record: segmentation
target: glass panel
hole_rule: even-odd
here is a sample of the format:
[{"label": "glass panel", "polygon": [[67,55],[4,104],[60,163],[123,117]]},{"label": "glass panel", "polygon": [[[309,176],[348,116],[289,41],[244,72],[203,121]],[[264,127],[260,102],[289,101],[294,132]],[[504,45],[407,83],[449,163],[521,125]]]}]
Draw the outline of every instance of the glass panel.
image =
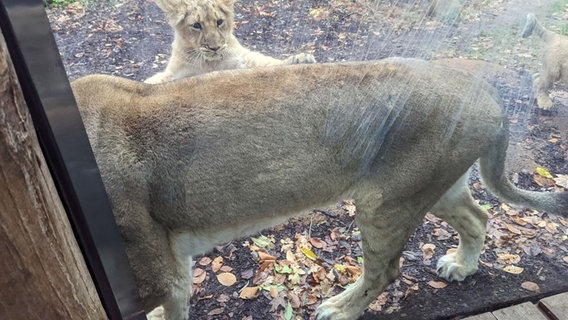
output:
[{"label": "glass panel", "polygon": [[[401,263],[401,274],[383,291],[367,291],[376,297],[365,312],[363,319],[441,319],[474,314],[568,290],[568,229],[566,193],[527,209],[534,193],[515,206],[481,181],[477,163],[468,177],[469,190],[488,216],[487,235],[480,249],[485,215],[462,215],[468,200],[441,202],[422,220],[423,215],[468,166],[499,141],[500,119],[488,105],[501,102],[510,131],[505,175],[517,188],[549,194],[568,191],[568,100],[566,63],[568,56],[568,1],[556,0],[323,1],[215,0],[165,0],[147,1],[52,1],[46,8],[68,75],[73,80],[96,72],[140,81],[167,82],[162,86],[146,86],[118,80],[96,79],[77,84],[88,106],[104,108],[103,116],[91,114],[92,142],[105,159],[98,159],[115,213],[119,207],[123,234],[153,246],[130,254],[147,263],[136,272],[148,275],[186,273],[184,261],[176,261],[169,248],[170,243],[185,243],[173,249],[180,257],[194,253],[191,310],[170,308],[196,319],[231,317],[308,318],[325,299],[343,292],[363,271],[362,235],[366,228],[380,231],[369,247],[383,254],[382,259],[364,259],[379,270]],[[440,258],[458,247],[458,229],[463,231],[470,260],[451,265],[451,256],[442,259],[441,276],[436,271]],[[339,68],[331,63],[377,60],[396,56],[434,61],[426,66],[407,60]],[[272,217],[287,213],[293,209],[316,210],[271,229]],[[147,297],[160,295],[153,279],[140,278],[149,307],[158,304]],[[375,220],[354,221],[364,210],[375,212],[371,203],[383,202]],[[497,156],[485,164],[493,174],[499,171]],[[416,228],[406,246],[399,249],[396,242]],[[256,69],[198,76],[218,69]],[[483,80],[495,87],[497,94],[491,99]],[[279,63],[299,66],[259,69]],[[172,304],[184,304],[182,291]],[[281,137],[272,143],[266,142],[277,133]],[[190,283],[179,280],[176,284],[186,288]],[[366,300],[358,294],[351,303]],[[449,280],[466,276],[462,283]],[[375,282],[379,288],[387,275]],[[313,65],[311,58],[326,66]]]}]

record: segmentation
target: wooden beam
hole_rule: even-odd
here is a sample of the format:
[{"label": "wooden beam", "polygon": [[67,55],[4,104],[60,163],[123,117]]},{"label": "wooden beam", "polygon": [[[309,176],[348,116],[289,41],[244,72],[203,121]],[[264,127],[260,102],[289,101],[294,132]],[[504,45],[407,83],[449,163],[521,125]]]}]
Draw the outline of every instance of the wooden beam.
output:
[{"label": "wooden beam", "polygon": [[107,319],[74,236],[38,143],[34,128],[9,56],[4,38],[0,32],[0,246],[0,319]]},{"label": "wooden beam", "polygon": [[495,317],[499,320],[546,320],[548,319],[534,304],[529,302],[526,302],[521,304],[516,305],[506,308],[498,310],[492,312]]},{"label": "wooden beam", "polygon": [[545,298],[539,301],[539,306],[543,311],[545,313],[552,319],[559,320],[568,320],[568,292],[564,293]]},{"label": "wooden beam", "polygon": [[463,319],[464,320],[495,320],[497,319],[492,313],[488,312],[486,313],[480,314],[468,317]]}]

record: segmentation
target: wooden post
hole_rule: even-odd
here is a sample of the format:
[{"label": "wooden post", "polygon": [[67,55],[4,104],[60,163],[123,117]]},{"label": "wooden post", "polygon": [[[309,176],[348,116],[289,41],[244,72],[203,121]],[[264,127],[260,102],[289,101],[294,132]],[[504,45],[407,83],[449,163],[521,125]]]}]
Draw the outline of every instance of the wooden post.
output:
[{"label": "wooden post", "polygon": [[0,31],[0,319],[107,319],[76,241],[37,140],[36,134],[7,50],[5,41]]}]

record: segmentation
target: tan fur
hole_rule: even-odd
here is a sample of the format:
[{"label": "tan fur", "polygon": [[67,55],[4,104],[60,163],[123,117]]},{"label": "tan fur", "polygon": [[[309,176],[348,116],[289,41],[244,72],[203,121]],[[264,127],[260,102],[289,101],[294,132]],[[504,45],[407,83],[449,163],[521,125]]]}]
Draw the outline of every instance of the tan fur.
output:
[{"label": "tan fur", "polygon": [[533,74],[533,89],[535,93],[537,101],[539,107],[546,110],[553,106],[553,102],[548,95],[548,91],[555,81],[561,81],[568,85],[568,37],[563,35],[558,34],[546,29],[539,23],[534,14],[530,13],[527,16],[527,20],[522,32],[522,37],[526,38],[534,32],[545,41],[544,53],[542,59],[542,67],[539,73]]},{"label": "tan fur", "polygon": [[462,280],[475,271],[485,235],[486,213],[472,200],[467,187],[467,169],[480,157],[480,173],[489,188],[503,199],[554,213],[568,214],[568,193],[543,193],[523,191],[513,186],[505,177],[504,164],[508,140],[508,126],[494,92],[486,83],[466,73],[420,60],[394,58],[377,62],[301,65],[217,72],[159,85],[150,85],[110,76],[96,75],[78,79],[72,85],[118,223],[124,236],[128,256],[147,312],[162,304],[166,319],[187,319],[191,282],[189,262],[192,256],[212,249],[214,245],[257,232],[281,222],[302,211],[321,207],[347,197],[355,199],[365,262],[363,275],[342,293],[325,301],[318,309],[318,319],[356,319],[399,273],[399,258],[407,240],[428,210],[432,208],[458,230],[461,240],[457,253],[443,257],[438,264],[440,275],[449,280]]},{"label": "tan fur", "polygon": [[160,72],[149,78],[144,82],[151,83],[160,83],[219,70],[238,69],[302,63],[315,63],[315,58],[310,54],[302,53],[291,56],[283,60],[279,60],[248,49],[241,45],[233,33],[233,17],[234,13],[233,4],[234,0],[154,0],[165,13],[170,24],[174,31],[174,40],[172,44],[172,51],[170,59],[164,72]]}]

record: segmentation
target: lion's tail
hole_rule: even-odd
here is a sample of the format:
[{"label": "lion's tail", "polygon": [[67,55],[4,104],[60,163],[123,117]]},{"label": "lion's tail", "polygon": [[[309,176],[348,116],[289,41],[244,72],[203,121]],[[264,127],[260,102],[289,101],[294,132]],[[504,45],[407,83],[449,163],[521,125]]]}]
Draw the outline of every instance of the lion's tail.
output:
[{"label": "lion's tail", "polygon": [[538,21],[533,13],[528,13],[527,15],[526,22],[521,34],[522,38],[526,38],[530,36],[533,32],[533,31],[541,38],[546,41],[549,36],[551,32],[542,26]]},{"label": "lion's tail", "polygon": [[505,164],[506,152],[508,145],[508,125],[505,120],[501,133],[502,135],[498,142],[491,146],[487,154],[480,158],[480,172],[483,181],[493,193],[505,201],[529,207],[537,210],[559,215],[568,216],[568,191],[560,192],[533,192],[520,189],[513,185],[505,175]]}]

